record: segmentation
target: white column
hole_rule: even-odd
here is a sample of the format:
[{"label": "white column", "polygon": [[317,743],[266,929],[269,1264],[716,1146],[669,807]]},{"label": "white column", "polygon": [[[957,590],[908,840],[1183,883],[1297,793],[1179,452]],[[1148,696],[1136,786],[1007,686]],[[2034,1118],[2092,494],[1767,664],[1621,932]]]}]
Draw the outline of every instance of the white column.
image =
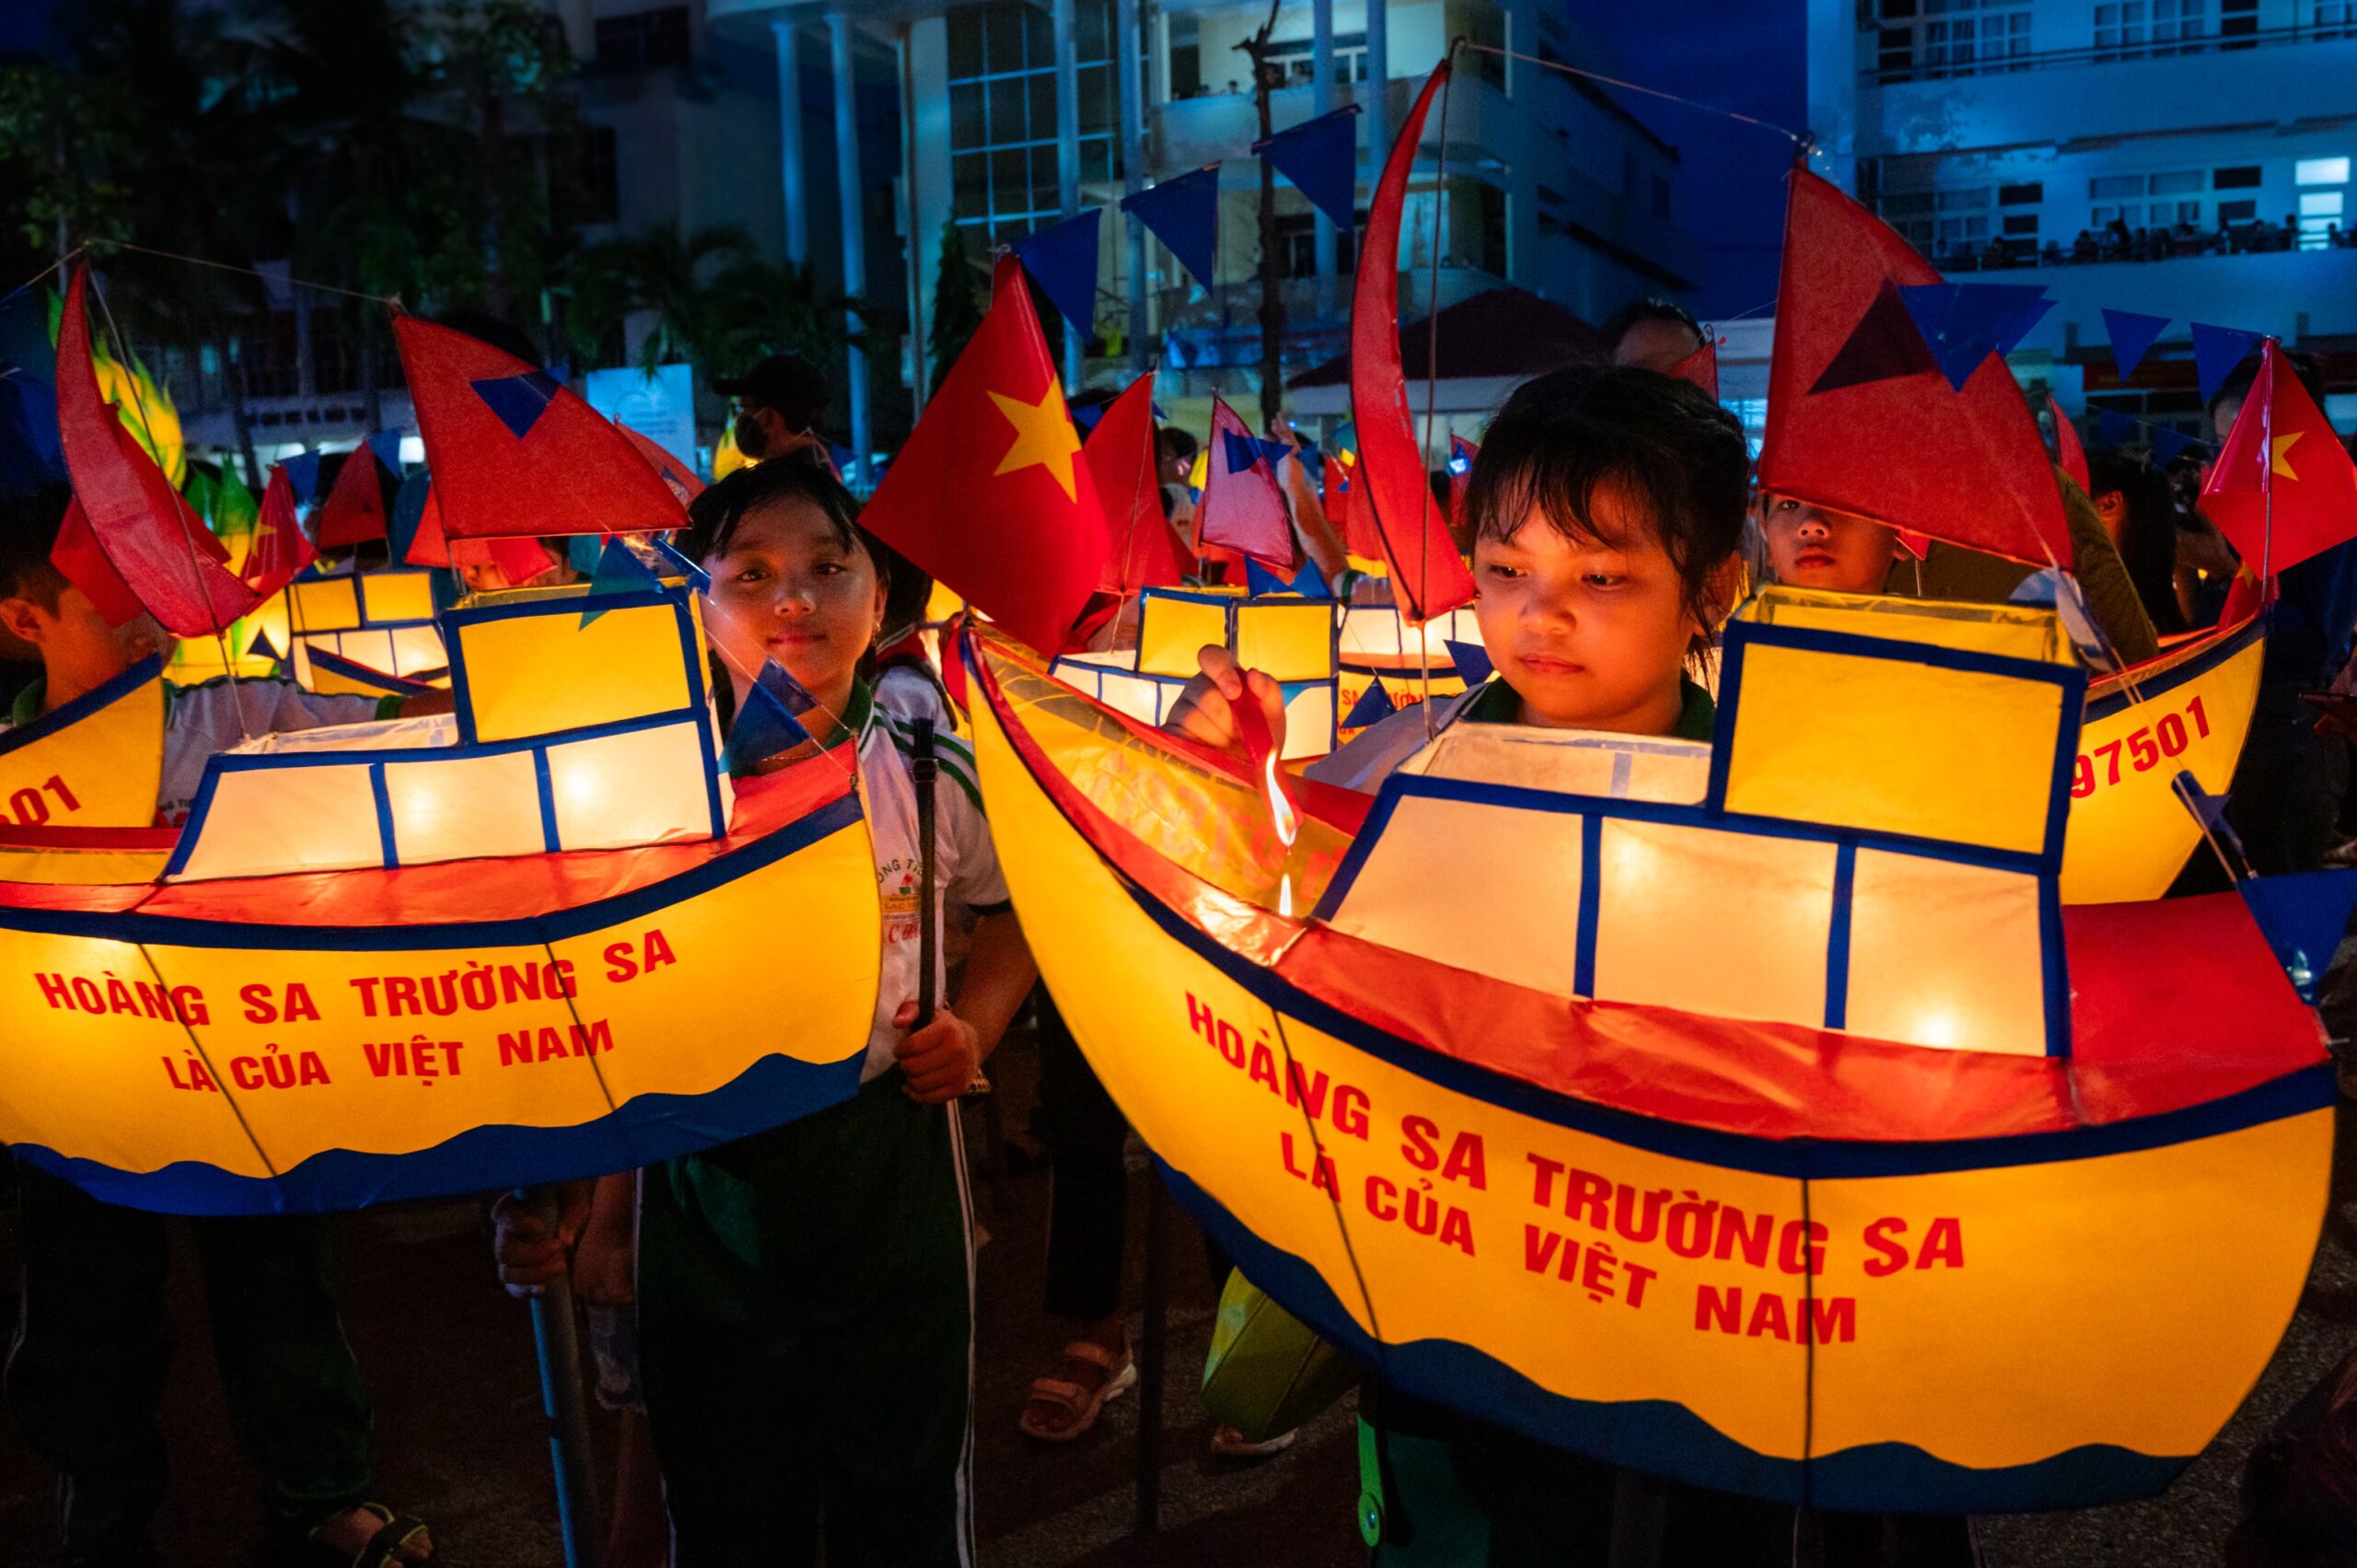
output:
[{"label": "white column", "polygon": [[1363,89],[1364,107],[1362,116],[1366,127],[1368,158],[1365,187],[1372,192],[1380,176],[1390,149],[1390,134],[1387,117],[1387,93],[1388,73],[1387,0],[1366,0],[1364,33],[1368,79]]},{"label": "white column", "polygon": [[[1074,0],[1053,0],[1052,21],[1055,61],[1055,88],[1060,215],[1066,220],[1077,215],[1079,167],[1078,149],[1076,38]],[[1077,389],[1091,321],[1067,321],[1063,377],[1067,391]]]},{"label": "white column", "polygon": [[[1117,74],[1124,196],[1134,195],[1144,185],[1144,101],[1140,75],[1143,65],[1138,0],[1117,0],[1114,29],[1114,67]],[[1128,332],[1132,369],[1142,373],[1146,367],[1148,323],[1145,271],[1146,251],[1144,229],[1136,218],[1121,214],[1125,232],[1128,281]]]},{"label": "white column", "polygon": [[[1313,115],[1324,116],[1335,108],[1332,0],[1313,0],[1312,15],[1313,28]],[[1334,310],[1334,284],[1337,268],[1336,226],[1321,209],[1316,213],[1314,233],[1317,311],[1321,319],[1330,318]],[[1382,0],[1369,0],[1370,10],[1378,6]]]},{"label": "white column", "polygon": [[[842,251],[844,294],[855,298],[865,293],[865,244],[862,175],[857,127],[852,31],[849,17],[840,10],[828,16],[831,48]],[[858,465],[859,489],[864,493],[873,488],[871,473],[873,449],[869,427],[867,351],[855,345],[848,354],[848,398],[853,447]],[[846,312],[846,328],[854,335],[864,332],[864,324],[855,312]]]},{"label": "white column", "polygon": [[799,269],[808,263],[808,242],[799,70],[794,23],[779,18],[771,23],[774,45],[779,99],[779,122],[785,252],[787,261]]}]

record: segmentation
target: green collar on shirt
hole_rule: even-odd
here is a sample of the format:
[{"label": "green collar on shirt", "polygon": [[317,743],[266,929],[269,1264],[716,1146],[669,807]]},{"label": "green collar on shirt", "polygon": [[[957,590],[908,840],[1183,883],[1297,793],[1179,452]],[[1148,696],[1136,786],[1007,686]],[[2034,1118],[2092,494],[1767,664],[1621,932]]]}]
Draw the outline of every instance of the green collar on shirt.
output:
[{"label": "green collar on shirt", "polygon": [[32,724],[42,716],[47,677],[43,674],[35,676],[16,696],[11,714],[11,725],[21,726]]},{"label": "green collar on shirt", "polygon": [[[1698,683],[1681,675],[1681,711],[1668,737],[1678,739],[1706,741],[1713,739],[1716,709],[1708,690]],[[1489,723],[1518,723],[1521,701],[1507,682],[1494,678],[1477,690],[1457,714],[1463,721]]]}]

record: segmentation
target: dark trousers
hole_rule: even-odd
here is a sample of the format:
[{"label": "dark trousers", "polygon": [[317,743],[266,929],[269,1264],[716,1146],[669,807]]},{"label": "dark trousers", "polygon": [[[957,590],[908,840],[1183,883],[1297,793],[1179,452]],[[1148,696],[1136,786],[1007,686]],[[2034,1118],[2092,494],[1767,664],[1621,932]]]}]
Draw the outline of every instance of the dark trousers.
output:
[{"label": "dark trousers", "polygon": [[972,1561],[967,1467],[971,1342],[970,1260],[963,1165],[951,1110],[910,1102],[895,1072],[867,1084],[852,1101],[735,1144],[650,1168],[643,1176],[637,1287],[642,1383],[675,1533],[677,1568],[782,1568],[816,1562],[822,1520],[828,1562],[841,1568],[950,1568]]},{"label": "dark trousers", "polygon": [[2332,837],[2349,780],[2349,749],[2340,737],[2315,732],[2316,709],[2302,700],[2298,684],[2266,680],[2259,689],[2248,737],[2231,785],[2226,816],[2241,839],[2254,868],[2262,877],[2318,869]]},{"label": "dark trousers", "polygon": [[[61,1528],[70,1562],[134,1561],[145,1548],[164,1495],[168,1456],[157,1409],[172,1348],[164,1296],[169,1249],[165,1217],[101,1202],[47,1173],[21,1165],[17,1168],[23,1282],[19,1330],[6,1366],[6,1400],[29,1446],[60,1472]],[[202,1218],[192,1222],[215,1356],[234,1436],[261,1475],[264,1505],[273,1528],[295,1535],[367,1497],[370,1415],[366,1387],[336,1312],[331,1226],[318,1216]]]}]

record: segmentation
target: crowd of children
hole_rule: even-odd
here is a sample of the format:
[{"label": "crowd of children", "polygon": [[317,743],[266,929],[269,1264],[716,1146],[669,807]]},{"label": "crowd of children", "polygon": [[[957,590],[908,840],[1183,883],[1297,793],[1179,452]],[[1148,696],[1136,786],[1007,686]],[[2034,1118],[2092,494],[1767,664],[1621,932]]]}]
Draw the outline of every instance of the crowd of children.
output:
[{"label": "crowd of children", "polygon": [[[844,1105],[724,1146],[564,1189],[548,1211],[512,1197],[496,1205],[498,1278],[520,1295],[568,1277],[590,1309],[603,1395],[630,1418],[620,1557],[682,1565],[834,1562],[914,1565],[970,1563],[975,1227],[957,1104],[1033,990],[1036,972],[1000,872],[969,750],[917,636],[922,580],[860,527],[856,502],[793,430],[755,427],[771,457],[702,491],[679,547],[711,575],[706,611],[724,726],[773,662],[815,700],[799,744],[731,763],[757,774],[827,752],[855,758],[883,900],[882,976],[859,1092]],[[1489,426],[1464,501],[1482,645],[1496,673],[1433,716],[1400,712],[1310,769],[1313,778],[1369,792],[1427,739],[1430,724],[1504,723],[1708,739],[1713,713],[1699,664],[1747,586],[1747,551],[1780,581],[1852,591],[1913,590],[1927,569],[1885,524],[1752,490],[1740,424],[1692,385],[1645,366],[1691,351],[1689,323],[1658,311],[1631,319],[1622,365],[1565,369],[1523,385]],[[6,1387],[15,1419],[59,1473],[69,1562],[108,1565],[145,1561],[162,1493],[163,1224],[23,1170],[25,1307]],[[272,1523],[290,1548],[360,1567],[435,1560],[431,1532],[370,1500],[366,1388],[338,1323],[324,1222],[273,1217],[198,1222],[217,1357],[238,1439],[260,1469]],[[1385,1499],[1381,1563],[1601,1562],[1627,1509],[1655,1507],[1685,1560],[1759,1564],[1792,1559],[1794,1510],[1633,1479],[1450,1410],[1372,1387],[1363,1396],[1369,1484]],[[0,520],[0,622],[40,652],[46,674],[17,704],[19,723],[118,677],[166,645],[152,623],[112,629],[47,560],[65,497],[40,494]],[[1097,1258],[1051,1282],[1050,1311],[1081,1325],[1021,1420],[1040,1439],[1075,1436],[1131,1376],[1118,1302],[1120,1208],[1110,1192],[1059,1191],[1059,1224],[1095,1227]],[[2132,660],[2186,617],[2138,519],[2150,486],[2107,462],[2096,497],[2072,496],[2091,531],[2083,576],[2106,646]],[[205,757],[243,735],[373,716],[375,705],[256,680],[179,692],[170,703],[160,820],[183,808]],[[1280,737],[1285,715],[1275,682],[1212,646],[1168,723],[1203,745],[1237,746],[1237,704],[1255,703]],[[1971,1562],[1963,1522],[1849,1519],[1826,1524],[1834,1561]],[[1063,1180],[1120,1185],[1119,1113],[1083,1083],[1059,1092],[1096,1109],[1052,1128]],[[966,924],[962,963],[921,983],[918,914],[900,877],[929,848],[946,905]],[[921,847],[912,757],[927,725],[940,769],[934,843]],[[741,1028],[786,1034],[792,1016],[757,1016]],[[1185,449],[1171,441],[1166,480],[1182,483]],[[921,992],[946,999],[919,1017]]]}]

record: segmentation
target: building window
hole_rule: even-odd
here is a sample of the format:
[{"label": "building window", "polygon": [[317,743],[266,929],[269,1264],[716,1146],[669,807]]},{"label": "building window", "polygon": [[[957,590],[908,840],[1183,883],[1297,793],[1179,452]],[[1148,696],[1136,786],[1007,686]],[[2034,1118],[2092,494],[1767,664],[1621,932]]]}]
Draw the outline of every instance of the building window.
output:
[{"label": "building window", "polygon": [[2301,186],[2324,185],[2344,185],[2350,182],[2351,160],[2347,156],[2297,160],[2295,167],[2295,183]]},{"label": "building window", "polygon": [[[1283,74],[1283,85],[1290,87],[1312,84],[1315,64],[1313,41],[1307,38],[1272,42],[1269,60]],[[1345,83],[1363,83],[1368,80],[1365,36],[1364,31],[1334,35],[1333,56],[1335,78]],[[1171,18],[1175,29],[1178,18]]]},{"label": "building window", "polygon": [[2191,52],[2188,47],[2206,36],[2208,0],[2112,0],[2094,6],[2094,40],[2098,60],[2109,61]]},{"label": "building window", "polygon": [[2341,221],[2337,217],[2302,217],[2299,221],[2299,248],[2304,250],[2336,248]]},{"label": "building window", "polygon": [[[1056,115],[1055,52],[1051,23],[1044,13],[1026,4],[1004,3],[953,11],[947,19],[952,192],[955,220],[970,228],[977,253],[1020,238],[1061,215]],[[1109,0],[1080,0],[1075,29],[1078,78],[1079,175],[1085,184],[1107,184],[1118,175],[1113,132],[1118,113],[1111,81]]]},{"label": "building window", "polygon": [[2034,242],[2039,231],[2039,215],[2035,213],[2005,215],[2003,221],[2003,233],[2009,239],[2026,238]]},{"label": "building window", "polygon": [[2241,189],[2258,189],[2262,183],[2260,166],[2237,166],[2226,168],[2219,168],[2213,170],[2212,188],[2216,190]]},{"label": "building window", "polygon": [[2090,198],[2099,201],[2145,194],[2144,177],[2141,175],[2096,177],[2090,180]]},{"label": "building window", "polygon": [[1949,76],[2026,68],[2029,60],[2031,6],[2023,0],[1879,0],[1876,65],[1883,81]]},{"label": "building window", "polygon": [[2314,217],[2339,217],[2343,215],[2344,192],[2337,191],[2302,192],[2299,197],[2299,215],[2304,218]]},{"label": "building window", "polygon": [[[1283,275],[1292,278],[1308,278],[1317,275],[1315,237],[1317,216],[1314,213],[1279,214],[1275,221]],[[1336,275],[1347,279],[1356,271],[1355,232],[1336,228]]]},{"label": "building window", "polygon": [[2257,202],[2253,200],[2221,201],[2216,207],[2220,226],[2255,221],[2257,215]]},{"label": "building window", "polygon": [[625,71],[686,64],[690,54],[690,11],[682,5],[598,17],[595,27],[595,68],[603,71]]},{"label": "building window", "polygon": [[2206,171],[2196,169],[2155,173],[2150,176],[2150,192],[2154,195],[2179,194],[2200,192],[2205,188]]},{"label": "building window", "polygon": [[2357,0],[2312,0],[2309,8],[2311,35],[2320,39],[2357,37]]},{"label": "building window", "polygon": [[2041,203],[2044,199],[2042,181],[2003,186],[1999,187],[1997,198],[2000,205],[2022,205]]},{"label": "building window", "polygon": [[608,224],[620,221],[619,176],[615,130],[610,126],[591,126],[585,128],[580,140],[580,212],[576,221],[582,225]]}]

